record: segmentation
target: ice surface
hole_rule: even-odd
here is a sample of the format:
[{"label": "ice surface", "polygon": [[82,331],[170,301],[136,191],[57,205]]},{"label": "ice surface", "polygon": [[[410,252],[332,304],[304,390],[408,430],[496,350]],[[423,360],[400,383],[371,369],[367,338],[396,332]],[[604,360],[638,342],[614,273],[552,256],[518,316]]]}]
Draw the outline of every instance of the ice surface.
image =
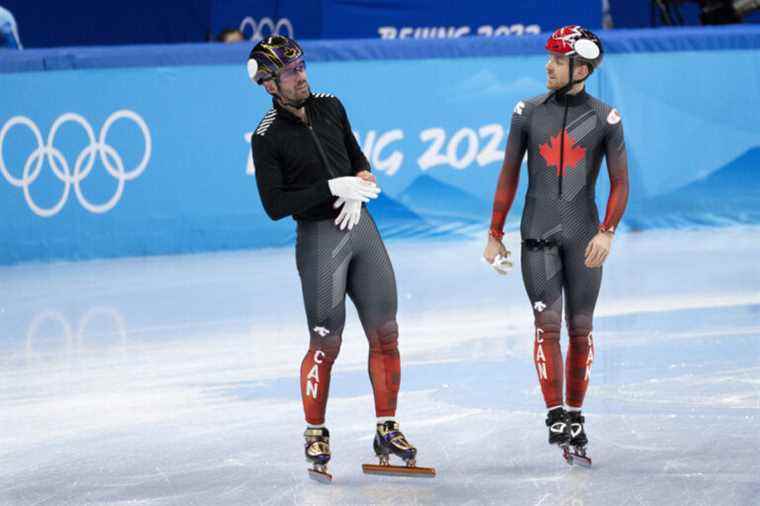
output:
[{"label": "ice surface", "polygon": [[420,451],[419,464],[437,467],[438,476],[431,480],[364,476],[359,464],[370,461],[374,422],[366,362],[367,345],[351,305],[341,354],[334,368],[328,416],[332,437],[334,483],[328,487],[308,480],[302,453],[303,423],[297,375],[308,339],[293,251],[289,248],[232,253],[0,267],[0,505],[470,504],[601,505],[648,504],[760,504],[760,307],[759,228],[737,228],[693,231],[656,231],[618,236],[605,272],[595,325],[597,355],[585,409],[594,469],[570,468],[547,442],[543,406],[532,361],[532,322],[518,267],[508,278],[498,276],[479,260],[483,241],[392,241],[388,244],[398,279],[403,373],[398,415],[402,428]]}]

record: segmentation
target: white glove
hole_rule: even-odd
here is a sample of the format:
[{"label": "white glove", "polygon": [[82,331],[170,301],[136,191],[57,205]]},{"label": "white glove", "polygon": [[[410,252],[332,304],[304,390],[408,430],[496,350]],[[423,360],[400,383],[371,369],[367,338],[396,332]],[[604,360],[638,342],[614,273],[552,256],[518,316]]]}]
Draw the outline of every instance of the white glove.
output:
[{"label": "white glove", "polygon": [[362,202],[367,202],[371,199],[375,199],[380,192],[380,188],[375,183],[363,180],[361,178],[352,176],[334,178],[327,181],[332,195],[338,197],[348,200],[356,200]]},{"label": "white glove", "polygon": [[513,266],[511,259],[511,254],[508,250],[505,255],[497,254],[493,261],[491,265],[498,274],[505,275],[509,274],[512,270]]},{"label": "white glove", "polygon": [[360,221],[362,204],[360,200],[347,200],[343,198],[338,198],[333,207],[336,209],[343,206],[338,216],[335,220],[335,225],[339,226],[340,230],[344,230],[347,227],[349,231]]}]

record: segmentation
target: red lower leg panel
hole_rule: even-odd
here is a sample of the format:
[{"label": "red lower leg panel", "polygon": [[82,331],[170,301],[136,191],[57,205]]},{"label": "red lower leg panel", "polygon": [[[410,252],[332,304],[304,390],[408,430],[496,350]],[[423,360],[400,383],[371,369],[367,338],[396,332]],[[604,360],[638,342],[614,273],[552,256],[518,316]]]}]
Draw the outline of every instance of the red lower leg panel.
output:
[{"label": "red lower leg panel", "polygon": [[590,331],[580,335],[570,335],[566,367],[566,395],[567,403],[570,407],[581,408],[588,385],[591,368],[594,358],[594,349],[593,338]]},{"label": "red lower leg panel", "polygon": [[396,321],[386,323],[377,329],[367,329],[369,344],[369,374],[373,389],[377,417],[395,416],[400,380],[400,360],[398,348],[398,327]]},{"label": "red lower leg panel", "polygon": [[563,365],[559,338],[560,334],[559,326],[548,325],[541,328],[537,326],[534,347],[534,360],[545,403],[547,408],[563,405],[562,391],[563,387]]},{"label": "red lower leg panel", "polygon": [[311,425],[324,424],[326,407],[329,392],[330,374],[337,353],[326,350],[310,348],[302,361],[300,378],[301,382],[301,392],[306,422]]}]

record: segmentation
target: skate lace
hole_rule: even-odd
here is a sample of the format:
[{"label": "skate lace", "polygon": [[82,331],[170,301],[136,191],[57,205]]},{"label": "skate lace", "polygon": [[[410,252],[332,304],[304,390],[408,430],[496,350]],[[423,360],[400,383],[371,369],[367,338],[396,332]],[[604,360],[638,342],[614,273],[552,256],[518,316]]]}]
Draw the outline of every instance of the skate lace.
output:
[{"label": "skate lace", "polygon": [[398,447],[405,449],[411,449],[411,445],[406,439],[404,435],[398,432],[395,436],[391,437],[391,442]]},{"label": "skate lace", "polygon": [[381,434],[383,439],[387,442],[399,448],[408,450],[412,448],[411,444],[407,441],[404,435],[400,431],[396,430],[389,430],[385,434]]}]

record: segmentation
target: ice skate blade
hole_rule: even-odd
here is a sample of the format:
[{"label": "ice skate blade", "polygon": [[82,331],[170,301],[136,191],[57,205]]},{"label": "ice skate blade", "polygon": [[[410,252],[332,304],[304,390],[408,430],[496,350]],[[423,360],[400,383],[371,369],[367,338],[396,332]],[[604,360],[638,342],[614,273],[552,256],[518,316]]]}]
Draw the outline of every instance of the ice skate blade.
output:
[{"label": "ice skate blade", "polygon": [[572,464],[575,465],[586,468],[591,468],[592,462],[590,458],[584,456],[572,454]]},{"label": "ice skate blade", "polygon": [[567,448],[563,448],[563,456],[568,465],[575,465],[586,468],[591,468],[592,464],[592,460],[587,456],[581,455],[572,451]]},{"label": "ice skate blade", "polygon": [[332,475],[325,471],[321,471],[316,469],[308,469],[309,477],[313,480],[325,484],[330,484],[332,481]]},{"label": "ice skate blade", "polygon": [[431,468],[412,466],[379,465],[373,464],[363,464],[362,469],[365,474],[383,475],[409,477],[432,478],[436,476],[436,470]]}]

